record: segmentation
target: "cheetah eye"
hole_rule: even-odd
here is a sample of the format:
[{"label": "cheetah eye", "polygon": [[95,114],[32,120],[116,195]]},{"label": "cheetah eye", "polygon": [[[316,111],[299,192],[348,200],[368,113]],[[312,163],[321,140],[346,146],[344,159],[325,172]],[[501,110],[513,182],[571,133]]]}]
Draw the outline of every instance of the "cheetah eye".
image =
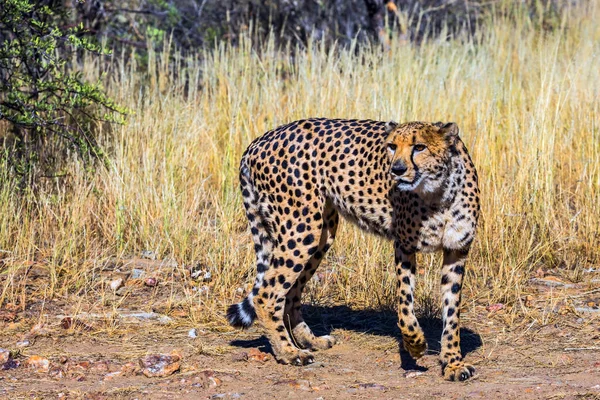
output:
[{"label": "cheetah eye", "polygon": [[388,151],[389,149],[391,152],[395,152],[397,148],[397,145],[393,143],[391,143],[387,144]]},{"label": "cheetah eye", "polygon": [[426,146],[422,144],[418,144],[414,146],[414,151],[420,152],[426,149]]}]

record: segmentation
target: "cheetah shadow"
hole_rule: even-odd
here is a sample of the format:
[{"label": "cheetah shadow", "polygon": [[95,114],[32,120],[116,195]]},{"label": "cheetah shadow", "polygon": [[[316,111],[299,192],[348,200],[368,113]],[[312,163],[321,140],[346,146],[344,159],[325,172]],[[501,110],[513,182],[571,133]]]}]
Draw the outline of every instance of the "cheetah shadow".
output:
[{"label": "cheetah shadow", "polygon": [[[405,370],[417,370],[424,371],[428,369],[418,365],[412,357],[403,349],[400,331],[397,325],[398,318],[396,312],[392,310],[378,310],[366,309],[356,310],[344,305],[328,307],[311,305],[303,305],[303,317],[316,335],[328,335],[335,330],[340,329],[381,336],[389,336],[397,339],[401,360],[401,367]],[[428,354],[440,354],[440,340],[443,328],[441,319],[437,317],[420,317],[419,322],[424,331],[428,345]],[[463,357],[482,346],[481,336],[469,328],[461,327],[461,346]],[[272,353],[271,347],[266,337],[262,337],[254,340],[232,340],[231,345],[244,348],[259,348],[262,352]]]}]

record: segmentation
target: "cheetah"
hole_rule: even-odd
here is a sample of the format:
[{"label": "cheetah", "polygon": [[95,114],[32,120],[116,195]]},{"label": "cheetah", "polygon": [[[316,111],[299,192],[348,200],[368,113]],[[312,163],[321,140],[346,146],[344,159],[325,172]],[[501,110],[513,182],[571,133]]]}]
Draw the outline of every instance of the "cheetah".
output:
[{"label": "cheetah", "polygon": [[394,241],[398,302],[398,319],[404,347],[415,360],[422,357],[428,348],[425,336],[414,313],[413,295],[415,284],[416,252],[444,251],[441,278],[443,332],[441,339],[440,361],[444,378],[448,380],[466,380],[474,374],[474,368],[463,361],[460,346],[459,324],[461,291],[466,259],[475,234],[480,209],[477,173],[455,123],[395,122],[314,118],[293,122],[270,131],[253,141],[242,156],[239,175],[243,200],[257,258],[257,274],[253,288],[243,301],[228,308],[226,317],[232,326],[248,328],[256,318],[264,328],[276,358],[280,363],[302,365],[315,361],[311,351],[327,349],[336,344],[333,336],[315,336],[303,319],[300,306],[303,289],[334,241],[340,215],[367,231]]}]

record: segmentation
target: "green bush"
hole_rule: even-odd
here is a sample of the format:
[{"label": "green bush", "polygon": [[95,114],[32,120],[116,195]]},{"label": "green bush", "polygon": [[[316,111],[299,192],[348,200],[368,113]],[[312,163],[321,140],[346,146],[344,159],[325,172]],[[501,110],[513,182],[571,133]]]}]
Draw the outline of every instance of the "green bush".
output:
[{"label": "green bush", "polygon": [[7,161],[13,172],[20,176],[23,185],[32,185],[41,176],[54,175],[74,153],[87,162],[102,158],[102,151],[98,144],[96,136],[98,123],[119,120],[126,111],[107,96],[100,84],[86,82],[67,60],[75,60],[85,52],[91,52],[100,56],[107,53],[85,38],[82,26],[59,28],[60,21],[66,20],[66,16],[52,10],[61,10],[60,2],[19,0],[0,0],[0,121],[6,121],[9,125],[0,128]]}]

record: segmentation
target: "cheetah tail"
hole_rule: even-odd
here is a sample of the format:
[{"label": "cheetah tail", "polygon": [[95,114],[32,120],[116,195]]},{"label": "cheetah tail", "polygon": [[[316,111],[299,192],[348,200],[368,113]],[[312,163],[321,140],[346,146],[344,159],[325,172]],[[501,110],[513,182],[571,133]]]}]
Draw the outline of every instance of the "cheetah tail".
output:
[{"label": "cheetah tail", "polygon": [[235,327],[246,328],[250,327],[256,318],[257,317],[255,309],[251,298],[247,297],[241,302],[232,305],[228,308],[227,313],[227,318],[230,324]]}]

